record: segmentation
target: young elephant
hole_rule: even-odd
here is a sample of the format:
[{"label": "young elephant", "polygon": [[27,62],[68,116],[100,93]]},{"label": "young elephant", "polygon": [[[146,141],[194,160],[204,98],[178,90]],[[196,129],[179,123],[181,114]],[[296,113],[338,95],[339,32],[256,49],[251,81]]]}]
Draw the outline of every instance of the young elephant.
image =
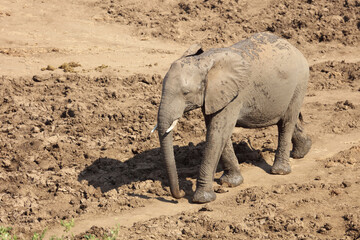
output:
[{"label": "young elephant", "polygon": [[311,140],[303,132],[297,121],[301,117],[300,110],[306,91],[309,74],[308,63],[302,54],[288,42],[270,33],[258,33],[249,38],[226,48],[212,49],[204,52],[199,45],[192,45],[180,59],[174,62],[164,78],[161,101],[158,114],[158,132],[163,156],[165,160],[170,181],[170,187],[173,197],[180,198],[185,194],[179,188],[172,139],[172,130],[183,113],[201,107],[204,115],[207,129],[205,149],[193,202],[204,203],[215,200],[216,196],[212,187],[215,171],[220,158],[224,167],[224,173],[220,181],[231,186],[239,186],[243,181],[230,137],[235,127],[254,128],[266,127],[277,124],[278,128],[278,147],[271,173],[276,174],[287,174],[292,171],[289,162],[291,142],[293,143],[292,158],[303,158],[311,148]]}]

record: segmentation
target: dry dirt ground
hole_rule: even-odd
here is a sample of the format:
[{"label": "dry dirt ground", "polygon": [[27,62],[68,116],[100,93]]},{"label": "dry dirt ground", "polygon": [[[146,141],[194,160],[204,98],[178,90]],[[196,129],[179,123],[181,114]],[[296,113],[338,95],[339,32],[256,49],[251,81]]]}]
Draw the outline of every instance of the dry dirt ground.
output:
[{"label": "dry dirt ground", "polygon": [[[356,0],[252,0],[195,0],[187,1],[153,0],[148,1],[118,0],[1,0],[0,8],[0,226],[12,226],[12,233],[23,239],[30,239],[33,233],[48,228],[46,239],[53,235],[81,239],[91,235],[100,238],[118,224],[120,239],[360,239],[360,3]],[[234,145],[245,180],[244,184],[233,190],[214,183],[217,194],[217,201],[204,205],[191,204],[191,199],[202,153],[205,130],[201,112],[197,110],[184,115],[175,131],[175,150],[181,186],[188,196],[176,201],[170,196],[166,174],[160,155],[158,137],[149,133],[155,124],[160,99],[162,79],[171,63],[179,57],[194,42],[200,42],[205,49],[230,45],[260,31],[270,31],[287,39],[302,51],[311,65],[311,76],[307,95],[302,110],[305,122],[304,127],[313,139],[312,151],[303,159],[292,160],[293,172],[285,176],[269,175],[277,143],[276,128],[246,130],[237,128],[233,135]],[[70,233],[64,233],[59,220],[67,221],[74,218],[75,224]],[[220,167],[215,178],[222,176]]]}]

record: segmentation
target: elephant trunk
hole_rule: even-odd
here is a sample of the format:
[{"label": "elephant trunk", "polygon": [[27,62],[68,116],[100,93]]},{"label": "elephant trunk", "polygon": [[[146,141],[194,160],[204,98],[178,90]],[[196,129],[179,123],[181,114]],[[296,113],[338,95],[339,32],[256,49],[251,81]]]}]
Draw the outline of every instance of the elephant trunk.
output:
[{"label": "elephant trunk", "polygon": [[169,117],[169,112],[160,107],[159,111],[158,120],[158,131],[160,142],[161,150],[166,166],[168,174],[170,184],[170,188],[172,196],[177,199],[181,198],[185,195],[183,191],[180,190],[179,186],[178,177],[175,159],[173,147],[173,134],[171,130],[169,132],[169,129],[174,121]]},{"label": "elephant trunk", "polygon": [[170,187],[171,193],[173,197],[178,199],[184,196],[184,194],[180,191],[179,186],[177,170],[174,155],[172,139],[172,132],[168,133],[161,137],[159,131],[160,142],[161,146],[162,154],[165,160],[167,170],[170,183]]}]

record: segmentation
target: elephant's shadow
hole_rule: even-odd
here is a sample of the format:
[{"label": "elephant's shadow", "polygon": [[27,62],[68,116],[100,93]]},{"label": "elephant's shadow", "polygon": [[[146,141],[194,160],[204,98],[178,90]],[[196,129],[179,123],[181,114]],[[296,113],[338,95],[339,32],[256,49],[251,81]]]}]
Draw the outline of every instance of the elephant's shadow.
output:
[{"label": "elephant's shadow", "polygon": [[[132,183],[148,180],[159,180],[163,186],[168,186],[168,180],[165,165],[162,160],[159,147],[138,154],[124,162],[116,159],[108,158],[99,158],[81,172],[78,177],[78,181],[86,180],[88,184],[100,189],[103,193],[124,186],[130,187]],[[190,143],[185,147],[174,146],[174,150],[179,178],[180,185],[188,194],[192,192],[193,182],[185,179],[196,179],[201,161],[204,144],[204,142],[197,145]],[[262,157],[260,150],[251,149],[246,142],[241,142],[233,145],[240,163],[245,162],[259,167],[269,173],[270,167]],[[216,171],[222,171],[221,163]],[[264,151],[272,151],[274,150],[268,149]]]}]

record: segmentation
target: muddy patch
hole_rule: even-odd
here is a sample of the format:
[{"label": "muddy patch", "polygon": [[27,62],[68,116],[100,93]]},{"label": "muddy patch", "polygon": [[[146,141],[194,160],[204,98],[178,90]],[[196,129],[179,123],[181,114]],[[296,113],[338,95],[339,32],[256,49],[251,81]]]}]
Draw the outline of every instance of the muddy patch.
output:
[{"label": "muddy patch", "polygon": [[113,21],[136,27],[136,34],[145,39],[151,37],[183,42],[200,41],[206,45],[223,44],[233,43],[254,33],[264,31],[269,31],[299,44],[308,43],[331,42],[354,45],[359,41],[359,5],[357,1],[305,1],[273,0],[256,7],[246,2],[233,1],[219,1],[215,0],[207,1],[196,0],[184,2],[155,1],[157,3],[148,3],[145,8],[142,1],[112,1],[104,0],[99,2],[100,6],[104,9],[103,19],[107,21]]}]

